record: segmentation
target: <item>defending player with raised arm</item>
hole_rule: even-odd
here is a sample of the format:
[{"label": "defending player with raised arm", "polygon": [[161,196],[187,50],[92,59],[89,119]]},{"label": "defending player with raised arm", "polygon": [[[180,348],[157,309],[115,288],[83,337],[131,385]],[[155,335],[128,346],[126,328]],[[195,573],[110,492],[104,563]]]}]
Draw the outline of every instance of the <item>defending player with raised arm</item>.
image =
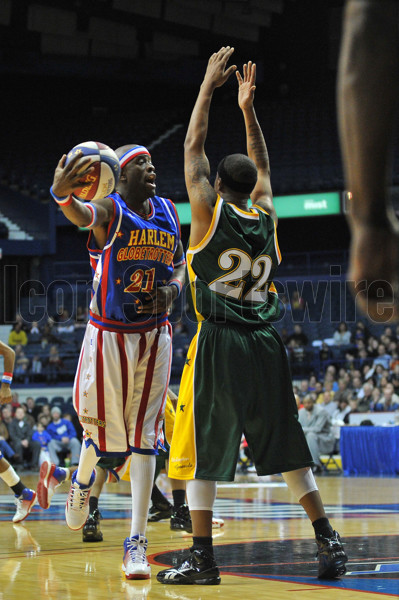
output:
[{"label": "defending player with raised arm", "polygon": [[76,225],[89,228],[88,247],[93,274],[93,285],[89,319],[84,338],[74,385],[74,406],[84,431],[82,448],[78,469],[73,475],[66,507],[66,521],[71,530],[83,528],[89,514],[89,496],[95,480],[95,467],[100,458],[131,456],[130,475],[132,494],[132,518],[130,534],[124,541],[123,571],[128,579],[149,579],[151,570],[146,555],[147,541],[145,534],[159,438],[161,431],[171,364],[171,327],[168,321],[168,312],[182,288],[185,275],[185,262],[179,220],[174,205],[170,200],[156,195],[156,175],[150,152],[143,145],[131,144],[116,149],[121,165],[121,176],[116,191],[104,199],[87,203],[80,202],[71,193],[81,185],[81,180],[91,169],[87,162],[77,164],[80,154],[66,165],[66,155],[62,157],[56,169],[51,193],[67,218]]},{"label": "defending player with raised arm", "polygon": [[164,584],[188,584],[215,585],[220,583],[220,573],[213,554],[212,521],[217,481],[233,481],[242,434],[245,434],[259,476],[282,473],[287,484],[305,510],[314,528],[319,558],[319,578],[334,578],[344,574],[347,558],[339,537],[328,522],[312,470],[313,462],[298,416],[286,350],[273,324],[278,316],[278,297],[272,280],[281,259],[277,240],[267,150],[253,106],[256,69],[252,63],[245,64],[243,76],[238,75],[238,102],[244,116],[248,154],[229,154],[219,162],[214,188],[209,182],[209,166],[204,149],[208,126],[208,116],[213,92],[236,70],[236,66],[226,67],[234,48],[224,47],[210,58],[189,125],[185,143],[185,175],[192,213],[191,235],[187,255],[190,297],[198,323],[196,334],[190,344],[179,390],[179,401],[185,408],[177,413],[170,452],[169,477],[187,481],[187,497],[192,519],[193,543],[189,557],[179,565],[159,572],[156,579]]}]

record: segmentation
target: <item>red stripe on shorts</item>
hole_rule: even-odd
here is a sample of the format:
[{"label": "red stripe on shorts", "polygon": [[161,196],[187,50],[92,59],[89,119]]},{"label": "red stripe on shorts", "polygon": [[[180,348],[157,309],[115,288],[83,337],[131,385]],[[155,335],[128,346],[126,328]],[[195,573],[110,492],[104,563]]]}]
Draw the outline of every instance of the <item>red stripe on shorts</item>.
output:
[{"label": "red stripe on shorts", "polygon": [[145,381],[136,423],[134,446],[140,448],[143,424],[148,403],[149,396],[151,388],[159,340],[160,330],[158,330],[153,344],[151,350],[146,372]]},{"label": "red stripe on shorts", "polygon": [[[96,373],[97,399],[97,418],[100,420],[105,421],[104,385],[103,353],[103,332],[99,329],[97,339]],[[105,427],[98,427],[98,431],[99,449],[102,451],[106,451],[106,446]]]},{"label": "red stripe on shorts", "polygon": [[[121,373],[122,381],[122,390],[123,410],[123,414],[125,414],[126,403],[127,399],[128,387],[128,372],[127,359],[124,341],[124,333],[117,333],[117,339],[120,358]],[[128,432],[126,430],[126,438],[127,448],[129,448]]]},{"label": "red stripe on shorts", "polygon": [[74,404],[75,410],[78,416],[79,416],[79,407],[80,401],[79,403],[80,387],[80,376],[81,368],[84,352],[84,347],[82,347],[82,349],[78,367],[76,377],[76,386],[75,391]]},{"label": "red stripe on shorts", "polygon": [[[167,385],[164,392],[161,405],[157,415],[157,418],[155,424],[155,443],[154,448],[156,448],[159,435],[160,421],[160,415],[161,415],[165,405],[165,399],[167,395],[171,369],[172,357],[172,343],[170,346],[170,352],[168,372],[167,379]],[[169,322],[167,324],[170,337],[172,338],[172,328]]]}]

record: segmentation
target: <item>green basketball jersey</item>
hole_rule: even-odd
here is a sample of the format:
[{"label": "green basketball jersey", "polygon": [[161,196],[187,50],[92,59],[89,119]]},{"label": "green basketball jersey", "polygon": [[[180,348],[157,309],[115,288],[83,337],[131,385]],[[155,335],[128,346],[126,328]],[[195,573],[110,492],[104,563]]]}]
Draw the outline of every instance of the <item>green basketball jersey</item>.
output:
[{"label": "green basketball jersey", "polygon": [[276,320],[279,312],[277,292],[273,283],[273,277],[281,259],[274,221],[268,213],[259,207],[251,207],[247,212],[218,197],[210,227],[201,243],[187,249],[187,265],[193,309],[198,321],[207,320],[217,323],[233,322],[258,325]]}]

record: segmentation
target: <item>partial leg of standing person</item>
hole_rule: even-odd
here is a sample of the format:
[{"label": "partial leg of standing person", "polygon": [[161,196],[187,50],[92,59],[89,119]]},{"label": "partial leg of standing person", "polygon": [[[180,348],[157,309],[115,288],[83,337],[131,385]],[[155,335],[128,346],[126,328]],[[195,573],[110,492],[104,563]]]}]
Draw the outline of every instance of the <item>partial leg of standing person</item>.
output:
[{"label": "partial leg of standing person", "polygon": [[18,523],[24,520],[29,515],[36,500],[36,492],[26,487],[14,469],[2,455],[0,451],[0,478],[11,488],[15,495],[15,500],[17,508],[14,516],[12,520],[14,523]]},{"label": "partial leg of standing person", "polygon": [[339,128],[346,183],[346,188],[352,196],[349,202],[349,221],[351,232],[350,260],[348,278],[359,307],[370,318],[377,321],[387,321],[399,318],[399,228],[389,197],[388,185],[391,179],[391,165],[394,127],[399,101],[399,55],[398,32],[399,4],[394,0],[347,0],[344,13],[344,24],[338,75],[337,91]]}]

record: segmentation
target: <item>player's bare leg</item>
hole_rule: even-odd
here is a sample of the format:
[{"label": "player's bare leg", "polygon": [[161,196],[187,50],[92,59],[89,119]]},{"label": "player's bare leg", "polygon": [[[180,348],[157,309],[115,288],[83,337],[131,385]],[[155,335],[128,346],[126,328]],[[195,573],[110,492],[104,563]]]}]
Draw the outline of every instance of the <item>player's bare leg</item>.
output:
[{"label": "player's bare leg", "polygon": [[353,194],[348,221],[352,236],[351,242],[348,281],[360,309],[376,322],[398,319],[399,315],[399,227],[387,195],[387,183],[390,176],[393,125],[399,92],[398,76],[399,62],[397,46],[397,2],[379,2],[367,0],[349,0],[346,7],[344,28],[338,76],[338,118],[347,189]]},{"label": "player's bare leg", "polygon": [[15,495],[16,512],[12,520],[14,523],[18,523],[25,519],[29,514],[36,500],[36,492],[26,487],[23,483],[18,475],[10,464],[0,453],[0,478],[11,488]]}]

